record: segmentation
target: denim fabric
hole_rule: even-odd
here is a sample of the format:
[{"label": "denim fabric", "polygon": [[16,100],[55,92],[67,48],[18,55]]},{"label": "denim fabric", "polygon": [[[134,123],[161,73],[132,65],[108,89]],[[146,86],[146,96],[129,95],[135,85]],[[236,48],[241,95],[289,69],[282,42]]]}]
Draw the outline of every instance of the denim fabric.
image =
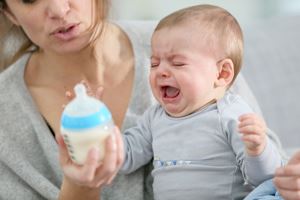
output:
[{"label": "denim fabric", "polygon": [[266,181],[261,184],[250,193],[244,200],[283,200],[283,199],[278,192],[277,192],[272,179]]}]

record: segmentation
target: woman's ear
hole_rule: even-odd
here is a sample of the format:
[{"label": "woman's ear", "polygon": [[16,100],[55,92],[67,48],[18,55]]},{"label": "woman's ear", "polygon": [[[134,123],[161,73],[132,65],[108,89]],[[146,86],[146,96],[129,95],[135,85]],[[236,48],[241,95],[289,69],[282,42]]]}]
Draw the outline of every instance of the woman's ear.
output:
[{"label": "woman's ear", "polygon": [[17,26],[19,26],[19,22],[18,21],[14,14],[13,14],[9,8],[4,8],[2,11],[4,14],[11,22],[12,23]]},{"label": "woman's ear", "polygon": [[217,78],[215,82],[215,87],[226,87],[230,85],[233,79],[234,75],[234,65],[231,59],[230,59],[227,58],[222,60],[217,63],[217,70],[218,68]]}]

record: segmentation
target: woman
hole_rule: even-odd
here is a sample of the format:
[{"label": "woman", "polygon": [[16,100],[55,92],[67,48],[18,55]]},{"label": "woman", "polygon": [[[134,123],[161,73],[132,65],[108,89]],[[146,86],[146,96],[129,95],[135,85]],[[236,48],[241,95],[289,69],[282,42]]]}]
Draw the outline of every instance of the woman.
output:
[{"label": "woman", "polygon": [[[60,117],[64,106],[69,101],[65,94],[69,94],[75,84],[83,80],[90,86],[90,93],[95,94],[103,88],[102,99],[111,111],[116,125],[124,129],[133,126],[136,120],[154,101],[148,85],[149,55],[149,43],[153,25],[137,23],[112,23],[106,19],[108,8],[108,0],[0,0],[0,8],[1,12],[0,21],[0,60],[1,64],[0,69],[8,67],[5,71],[0,74],[0,111],[1,115],[0,124],[0,186],[0,199],[100,199],[120,199],[125,200],[152,199],[149,176],[148,170],[143,168],[127,176],[119,175],[111,182],[122,162],[120,135],[117,131],[108,139],[105,158],[102,165],[98,166],[95,160],[98,154],[97,150],[91,150],[84,166],[78,166],[71,162],[63,142],[60,136]],[[236,89],[244,94],[246,100],[253,99],[241,76],[237,81]],[[104,186],[110,183],[109,187]]]},{"label": "woman", "polygon": [[287,165],[283,167],[278,169],[275,174],[274,183],[278,191],[285,200],[300,200],[300,151],[296,152],[289,161]]},{"label": "woman", "polygon": [[[64,93],[72,90],[75,84],[83,80],[90,86],[92,92],[97,93],[98,89],[103,87],[102,99],[111,111],[116,125],[124,129],[134,124],[137,116],[143,113],[146,108],[154,102],[149,89],[147,79],[148,57],[143,49],[148,48],[145,36],[130,30],[128,24],[115,24],[105,21],[109,2],[105,0],[90,1],[82,0],[1,0],[1,61],[7,63],[15,63],[1,74],[1,91],[0,110],[2,118],[0,124],[1,149],[0,158],[0,164],[1,184],[0,195],[1,199],[63,199],[99,199],[100,190],[104,199],[143,199],[147,194],[144,187],[146,181],[145,177],[146,171],[142,169],[128,176],[118,176],[110,187],[102,188],[106,183],[110,183],[122,161],[120,141],[120,135],[117,133],[107,141],[106,156],[102,166],[98,167],[96,162],[97,150],[92,150],[87,161],[84,166],[77,166],[71,163],[60,136],[60,117],[64,106],[68,101]],[[23,43],[18,52],[6,51],[6,45],[11,45],[13,41],[16,46]],[[58,150],[55,136],[60,146],[60,165],[58,161]]]}]

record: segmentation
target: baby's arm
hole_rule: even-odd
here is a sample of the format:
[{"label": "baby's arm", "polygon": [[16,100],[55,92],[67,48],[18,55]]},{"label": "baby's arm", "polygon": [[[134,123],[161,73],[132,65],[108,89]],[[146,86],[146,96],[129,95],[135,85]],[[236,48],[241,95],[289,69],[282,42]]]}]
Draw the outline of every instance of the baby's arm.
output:
[{"label": "baby's arm", "polygon": [[239,117],[240,122],[238,127],[238,131],[242,134],[241,138],[245,145],[246,149],[246,153],[250,156],[257,156],[261,154],[264,150],[266,146],[267,140],[266,129],[267,131],[266,125],[263,119],[257,115],[252,113],[248,114],[244,114]]},{"label": "baby's arm", "polygon": [[[273,177],[276,168],[282,165],[283,161],[278,150],[271,140],[267,137],[269,129],[266,130],[262,122],[254,117],[249,117],[249,113],[253,113],[253,111],[245,101],[238,97],[227,98],[230,103],[225,104],[224,109],[222,112],[222,122],[229,141],[235,154],[237,162],[247,182],[253,185],[257,185],[266,180]],[[255,114],[250,114],[251,116]]]},{"label": "baby's arm", "polygon": [[241,140],[242,140],[245,146],[245,171],[247,175],[248,179],[252,184],[256,185],[263,181],[263,179],[271,178],[273,176],[275,167],[281,164],[278,150],[276,148],[268,138],[266,133],[267,129],[266,125],[264,121],[261,117],[253,113],[248,114],[244,114],[239,117],[239,121],[238,130],[240,134],[242,134]]},{"label": "baby's arm", "polygon": [[281,165],[282,163],[279,152],[269,139],[268,140],[267,133],[267,128],[265,123],[263,119],[256,114],[253,113],[249,114],[244,114],[239,117],[238,131],[242,135],[241,139],[245,146],[245,172],[249,181],[254,185],[258,185],[263,181],[273,176],[275,168]]},{"label": "baby's arm", "polygon": [[143,116],[144,117],[140,118],[137,122],[137,125],[133,127],[126,130],[125,131],[123,135],[124,149],[124,161],[123,165],[120,170],[121,173],[126,174],[130,173],[136,170],[140,167],[146,164],[151,160],[153,156],[152,145],[152,137],[150,127],[150,122],[151,120],[149,116],[149,110],[148,112],[146,111]]}]

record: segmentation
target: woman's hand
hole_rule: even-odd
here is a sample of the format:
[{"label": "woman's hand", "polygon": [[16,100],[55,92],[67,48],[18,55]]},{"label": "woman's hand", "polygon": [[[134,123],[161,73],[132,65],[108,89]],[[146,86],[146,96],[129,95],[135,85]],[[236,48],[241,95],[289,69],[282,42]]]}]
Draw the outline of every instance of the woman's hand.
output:
[{"label": "woman's hand", "polygon": [[65,144],[61,135],[57,135],[56,137],[59,147],[59,156],[60,162],[65,178],[70,182],[76,185],[84,187],[92,188],[96,188],[100,189],[104,185],[110,184],[117,173],[123,162],[124,157],[123,148],[123,143],[119,129],[116,127],[111,135],[107,138],[106,142],[105,153],[103,161],[99,165],[98,160],[99,154],[99,150],[93,147],[89,152],[86,161],[83,165],[78,165],[72,161],[68,153],[67,148]]},{"label": "woman's hand", "polygon": [[277,189],[281,195],[285,200],[300,200],[300,151],[299,151],[292,157],[286,166],[277,169],[275,174],[274,183]]},{"label": "woman's hand", "polygon": [[242,139],[245,144],[248,155],[253,156],[257,156],[261,154],[265,148],[267,140],[266,131],[266,125],[263,119],[255,114],[246,114],[239,117],[239,119],[240,123],[238,128],[240,133],[242,134]]},{"label": "woman's hand", "polygon": [[[66,145],[64,142],[63,137],[59,134],[57,134],[56,139],[59,146],[59,154],[60,164],[62,168],[64,174],[64,178],[59,197],[59,199],[78,199],[88,199],[90,200],[95,199],[99,200],[101,188],[105,185],[110,184],[116,175],[123,162],[124,157],[123,142],[119,129],[116,126],[113,132],[106,140],[105,149],[105,154],[103,159],[99,165],[98,159],[100,155],[99,153],[99,149],[95,148],[90,149],[87,156],[85,163],[82,165],[78,165],[72,161],[68,153]],[[88,95],[96,98],[101,99],[103,91],[103,87],[101,86],[95,88],[91,88],[89,84],[85,80],[80,82],[85,85]],[[65,94],[68,102],[74,98],[74,94],[68,90]]]}]

